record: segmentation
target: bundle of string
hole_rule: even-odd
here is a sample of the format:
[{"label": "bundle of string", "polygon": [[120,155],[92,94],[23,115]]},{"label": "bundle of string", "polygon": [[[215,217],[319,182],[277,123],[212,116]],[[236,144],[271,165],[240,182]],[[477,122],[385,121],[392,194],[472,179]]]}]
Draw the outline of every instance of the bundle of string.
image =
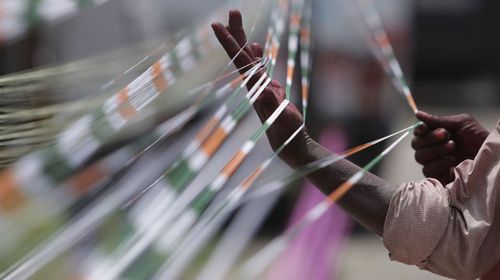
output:
[{"label": "bundle of string", "polygon": [[[221,192],[254,148],[257,143],[290,103],[297,56],[301,61],[300,81],[302,108],[305,121],[308,107],[311,61],[311,37],[312,0],[274,0],[270,5],[270,22],[266,37],[264,57],[245,67],[250,69],[231,79],[238,70],[226,73],[229,62],[218,77],[191,89],[180,97],[169,93],[169,103],[161,102],[162,96],[184,76],[189,76],[210,53],[216,44],[207,29],[213,16],[195,28],[166,53],[163,45],[153,55],[147,56],[122,75],[105,85],[104,89],[111,90],[134,70],[154,62],[118,92],[88,107],[87,112],[58,134],[52,144],[26,156],[0,174],[2,184],[0,188],[1,230],[6,241],[0,257],[2,268],[7,268],[2,275],[7,279],[24,279],[45,273],[54,277],[60,273],[87,279],[143,278],[177,279],[224,221],[246,199],[253,200],[285,187],[292,181],[397,135],[402,136],[312,210],[306,217],[256,255],[241,269],[243,278],[253,278],[261,274],[300,232],[324,213],[329,206],[339,199],[406,137],[414,125],[388,136],[351,149],[340,155],[309,164],[287,176],[257,188],[262,191],[249,196],[248,192],[277,156],[304,128],[304,123],[273,153],[266,158],[243,180],[227,193]],[[285,99],[270,116],[240,147],[211,181],[200,188],[191,184],[235,130],[254,103],[271,82],[287,24],[288,26]],[[364,1],[360,6],[370,29],[374,31],[377,44],[371,44],[378,59],[390,75],[395,86],[405,97],[414,112],[417,108],[389,42],[374,8]],[[162,145],[199,113],[230,94],[172,162],[162,161]],[[22,85],[42,83],[58,73],[79,74],[87,65],[83,63],[67,65],[0,79],[7,89],[22,96]],[[265,72],[243,97],[238,97],[253,77],[265,67]],[[90,235],[97,234],[95,242],[84,250],[76,250]],[[72,255],[71,249],[84,252],[76,264],[66,255]],[[256,14],[250,30],[251,39],[261,18],[261,13]],[[47,272],[47,267],[70,267],[67,271]],[[163,113],[147,112],[159,103]],[[155,164],[151,170],[144,170],[144,161]],[[254,9],[260,11],[267,1],[261,1]],[[135,139],[122,146],[116,145],[125,139]],[[230,1],[230,5],[241,5],[240,1]],[[199,275],[203,280],[210,275]]]}]

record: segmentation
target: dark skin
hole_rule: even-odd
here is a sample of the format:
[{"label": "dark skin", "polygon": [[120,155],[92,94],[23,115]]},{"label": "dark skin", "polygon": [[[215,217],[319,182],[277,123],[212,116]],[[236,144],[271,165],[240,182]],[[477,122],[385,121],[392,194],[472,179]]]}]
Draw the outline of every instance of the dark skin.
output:
[{"label": "dark skin", "polygon": [[[395,186],[368,172],[360,182],[339,201],[339,205],[349,213],[352,217],[375,233],[381,236],[390,200],[396,190]],[[229,11],[229,26],[218,23],[211,24],[215,35],[230,58],[234,57],[242,47],[242,52],[235,58],[234,63],[237,68],[241,68],[259,59],[263,54],[262,47],[256,43],[246,46],[246,36],[242,24],[242,18],[240,11]],[[311,138],[305,129],[292,141],[288,147],[281,152],[280,158],[293,168],[297,168],[311,162],[332,156],[332,152],[322,146]],[[327,195],[356,173],[360,167],[346,160],[342,160],[334,164],[307,176],[310,181]],[[272,148],[276,150],[303,122],[302,113],[291,103],[267,132],[268,139]],[[254,105],[256,112],[262,121],[268,118],[285,98],[285,90],[278,82],[273,81],[263,92]],[[248,85],[250,89],[264,72],[259,71]],[[241,73],[245,72],[249,68],[242,68]]]},{"label": "dark skin", "polygon": [[460,163],[468,159],[474,159],[479,150],[489,133],[476,119],[467,114],[463,114],[447,116],[441,116],[433,115],[423,112],[419,112],[416,117],[425,123],[415,129],[412,146],[415,150],[415,160],[423,166],[423,172],[425,176],[438,179],[444,186],[454,180],[454,176],[453,169]]}]

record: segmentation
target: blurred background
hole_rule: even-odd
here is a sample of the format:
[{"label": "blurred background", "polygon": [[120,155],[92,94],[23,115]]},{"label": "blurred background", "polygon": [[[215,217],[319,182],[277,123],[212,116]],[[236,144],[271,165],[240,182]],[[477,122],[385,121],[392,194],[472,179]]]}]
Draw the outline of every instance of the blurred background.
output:
[{"label": "blurred background", "polygon": [[[165,42],[173,42],[178,38],[176,34],[222,4],[223,0],[111,0],[95,6],[82,7],[69,16],[60,17],[56,15],[72,10],[54,0],[53,21],[47,21],[33,16],[27,25],[4,11],[17,11],[17,16],[23,18],[24,0],[0,0],[0,24],[0,36],[3,40],[0,46],[0,74],[5,75],[40,67],[95,57],[102,57],[102,65],[94,64],[88,71],[92,74],[88,81],[74,86],[66,81],[57,80],[48,82],[62,85],[49,91],[59,92],[52,100],[28,102],[17,107],[21,109],[48,103],[55,104],[67,98],[74,100],[99,95],[101,86],[121,73]],[[492,128],[499,118],[500,98],[500,34],[497,30],[500,25],[500,2],[495,0],[418,0],[414,1],[376,0],[376,5],[420,110],[438,114],[470,113],[476,117],[488,128]],[[414,121],[412,112],[394,88],[371,53],[365,41],[362,24],[349,1],[335,0],[313,0],[313,61],[310,116],[307,124],[312,136],[336,152],[381,137],[407,126]],[[337,222],[320,221],[309,233],[302,236],[288,256],[323,256],[327,263],[323,274],[312,279],[443,279],[412,267],[390,262],[380,239],[369,233],[343,215],[338,208],[328,216]],[[280,197],[260,229],[249,250],[253,250],[286,228],[290,219],[309,208],[320,195],[304,181]],[[373,172],[394,184],[421,179],[421,167],[415,163],[408,139]],[[381,151],[380,147],[358,154],[352,160],[362,166]],[[230,146],[242,141],[258,123],[252,114],[245,131],[240,132]],[[332,239],[328,246],[318,248],[313,241],[319,238]],[[285,279],[278,263],[274,269],[275,279]],[[261,143],[258,153],[269,153],[268,143]],[[232,149],[228,148],[220,155],[221,160],[230,156]],[[322,228],[333,233],[325,237],[317,234]],[[288,168],[277,163],[274,167],[277,173]],[[257,157],[250,160],[245,170],[257,162]],[[255,36],[257,41],[263,42],[263,32]],[[277,74],[283,83],[284,68]],[[106,72],[98,71],[100,67],[107,68]],[[115,53],[123,49],[124,56]],[[291,272],[290,264],[283,261]]]}]

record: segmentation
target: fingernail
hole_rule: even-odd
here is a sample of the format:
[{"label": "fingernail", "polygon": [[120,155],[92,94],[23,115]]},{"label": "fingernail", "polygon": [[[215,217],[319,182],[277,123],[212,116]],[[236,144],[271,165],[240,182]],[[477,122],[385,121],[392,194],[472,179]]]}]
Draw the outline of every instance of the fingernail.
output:
[{"label": "fingernail", "polygon": [[434,134],[437,138],[441,140],[445,140],[448,136],[448,132],[444,129],[437,129]]},{"label": "fingernail", "polygon": [[449,140],[445,145],[445,148],[449,150],[451,150],[455,149],[455,142],[453,140]]}]

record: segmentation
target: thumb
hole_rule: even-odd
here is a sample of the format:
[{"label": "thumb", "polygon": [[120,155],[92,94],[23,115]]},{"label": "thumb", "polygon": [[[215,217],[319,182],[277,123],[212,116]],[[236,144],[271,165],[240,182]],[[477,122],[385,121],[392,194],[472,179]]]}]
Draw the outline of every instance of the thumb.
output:
[{"label": "thumb", "polygon": [[444,128],[448,130],[454,130],[459,128],[463,125],[464,119],[462,115],[439,116],[431,114],[422,111],[418,111],[416,115],[417,118],[432,128]]}]

